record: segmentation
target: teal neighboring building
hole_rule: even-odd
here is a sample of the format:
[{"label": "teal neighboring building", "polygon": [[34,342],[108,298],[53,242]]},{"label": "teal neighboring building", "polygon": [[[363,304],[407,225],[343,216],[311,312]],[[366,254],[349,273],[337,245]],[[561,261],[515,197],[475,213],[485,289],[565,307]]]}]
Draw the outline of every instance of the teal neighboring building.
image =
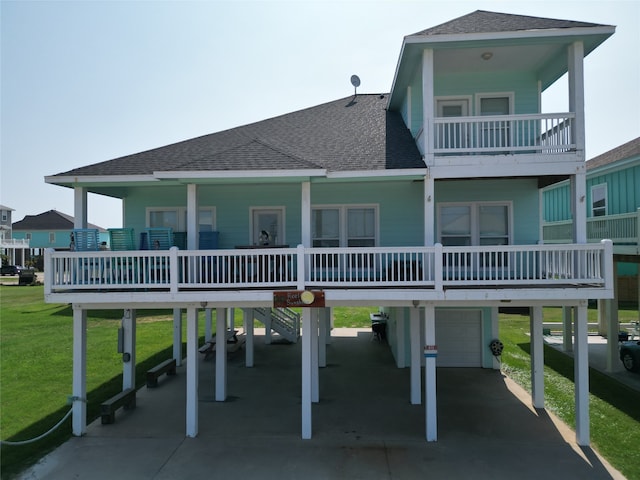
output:
[{"label": "teal neighboring building", "polygon": [[[640,136],[586,162],[587,170],[587,186],[585,204],[587,219],[587,234],[589,242],[598,242],[605,238],[613,240],[614,260],[617,269],[617,282],[618,300],[622,302],[638,303],[640,296],[639,268],[640,254]],[[567,243],[571,241],[572,218],[570,206],[570,186],[568,181],[563,181],[542,189],[543,209],[543,237],[545,243]]]},{"label": "teal neighboring building", "polygon": [[[45,248],[53,248],[59,250],[69,250],[71,232],[74,228],[74,217],[55,210],[50,210],[41,214],[25,216],[23,220],[13,223],[12,227],[14,239],[22,239],[29,240],[30,250],[30,256],[40,256]],[[106,230],[90,223],[89,228],[93,228],[98,229],[101,241],[108,242],[108,236]]]}]

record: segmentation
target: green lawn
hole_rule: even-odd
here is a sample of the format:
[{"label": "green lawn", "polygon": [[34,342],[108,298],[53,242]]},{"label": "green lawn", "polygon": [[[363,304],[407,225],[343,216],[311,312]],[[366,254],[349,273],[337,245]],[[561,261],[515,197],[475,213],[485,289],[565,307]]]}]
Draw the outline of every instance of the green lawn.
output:
[{"label": "green lawn", "polygon": [[[57,423],[69,409],[67,398],[71,393],[72,363],[72,313],[69,305],[53,305],[43,303],[43,287],[0,286],[0,435],[3,440],[23,440],[40,435]],[[591,371],[591,431],[593,444],[612,464],[629,478],[640,478],[640,394],[625,387],[605,376]],[[87,363],[88,414],[90,421],[98,416],[98,407],[101,401],[121,390],[121,357],[116,350],[117,331],[122,311],[90,311],[88,316]],[[138,343],[137,385],[143,385],[146,370],[172,354],[172,312],[165,310],[139,310],[137,331]],[[500,336],[505,345],[502,358],[504,371],[525,388],[530,389],[529,318],[517,315],[501,315]],[[568,424],[573,427],[573,360],[551,348],[545,347],[545,391],[548,407]],[[71,436],[70,419],[54,434],[28,446],[1,446],[1,478],[10,478]],[[377,308],[335,308],[334,313],[334,327],[370,327],[369,315]],[[545,309],[545,321],[560,321],[561,309]],[[637,319],[637,310],[621,311],[620,321],[631,321]],[[236,310],[236,325],[241,325],[241,310]],[[596,311],[589,309],[589,321],[595,321]],[[201,336],[205,325],[201,320]]]}]

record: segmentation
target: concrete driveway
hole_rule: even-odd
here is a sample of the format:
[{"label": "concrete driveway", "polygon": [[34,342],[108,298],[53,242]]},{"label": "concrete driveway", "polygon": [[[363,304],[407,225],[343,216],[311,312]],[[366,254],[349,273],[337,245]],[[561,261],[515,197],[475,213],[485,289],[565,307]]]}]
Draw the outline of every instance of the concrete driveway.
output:
[{"label": "concrete driveway", "polygon": [[86,436],[69,440],[20,477],[26,479],[281,479],[493,479],[513,478],[538,480],[542,478],[585,479],[624,478],[590,448],[579,448],[574,442],[575,433],[544,410],[538,412],[529,407],[530,396],[498,371],[475,369],[438,369],[438,442],[426,443],[424,405],[410,405],[409,369],[397,369],[387,346],[372,340],[370,330],[337,329],[327,351],[327,367],[320,371],[320,402],[313,405],[313,439],[301,440],[301,393],[300,344],[262,344],[257,336],[254,368],[245,368],[243,351],[231,355],[228,364],[228,401],[214,401],[214,359],[200,362],[199,437],[185,439],[185,366],[179,367],[176,377],[161,377],[158,389],[140,388],[136,410],[118,412],[115,425],[101,425],[99,420],[90,425]]}]

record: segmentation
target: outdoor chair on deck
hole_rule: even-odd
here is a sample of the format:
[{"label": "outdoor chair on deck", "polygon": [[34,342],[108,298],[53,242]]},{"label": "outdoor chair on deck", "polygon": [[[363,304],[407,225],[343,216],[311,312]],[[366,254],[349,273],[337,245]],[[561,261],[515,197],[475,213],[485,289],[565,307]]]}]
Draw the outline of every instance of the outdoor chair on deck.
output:
[{"label": "outdoor chair on deck", "polygon": [[[115,283],[130,283],[134,277],[134,273],[136,269],[137,260],[134,256],[127,258],[113,258],[111,261],[111,280]],[[113,251],[132,251],[136,250],[134,228],[113,228],[108,230],[110,238],[110,249]]]},{"label": "outdoor chair on deck", "polygon": [[[141,250],[158,251],[165,251],[170,249],[174,244],[173,232],[172,228],[164,227],[146,228],[141,237]],[[151,257],[146,260],[146,269],[147,275],[152,283],[169,283],[168,267],[168,259],[159,257]]]},{"label": "outdoor chair on deck", "polygon": [[[74,272],[75,281],[80,280],[80,283],[95,283],[101,276],[104,270],[104,264],[102,260],[97,258],[76,258],[77,263]],[[71,235],[70,250],[78,252],[95,252],[100,250],[100,246],[98,229],[73,229]]]}]

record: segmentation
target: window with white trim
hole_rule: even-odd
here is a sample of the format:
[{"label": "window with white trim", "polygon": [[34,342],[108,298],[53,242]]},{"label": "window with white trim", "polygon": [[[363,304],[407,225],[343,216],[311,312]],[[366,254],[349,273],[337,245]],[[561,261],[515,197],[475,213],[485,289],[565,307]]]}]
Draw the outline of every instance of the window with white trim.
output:
[{"label": "window with white trim", "polygon": [[55,232],[50,232],[49,235],[49,242],[50,244],[54,244],[56,241],[56,237]]},{"label": "window with white trim", "polygon": [[506,245],[511,244],[511,203],[503,203],[491,202],[489,203],[462,203],[440,204],[438,210],[439,218],[438,222],[439,240],[445,246],[497,245]]},{"label": "window with white trim", "polygon": [[[186,223],[187,211],[185,208],[171,207],[172,208],[162,207],[158,208],[154,207],[147,208],[147,226],[151,228],[161,227],[168,228],[172,228],[174,232],[182,231],[186,231]],[[198,213],[198,231],[213,231],[216,227],[216,211],[215,207],[200,207]]]},{"label": "window with white trim", "polygon": [[285,214],[285,207],[268,207],[262,208],[254,207],[250,209],[251,211],[251,241],[253,245],[281,245],[285,244],[285,228],[284,224]]},{"label": "window with white trim", "polygon": [[378,243],[378,210],[377,206],[366,205],[362,206],[348,206],[318,206],[312,208],[312,247],[375,247]]},{"label": "window with white trim", "polygon": [[607,215],[607,184],[599,184],[591,187],[591,204],[592,216],[603,216]]}]

